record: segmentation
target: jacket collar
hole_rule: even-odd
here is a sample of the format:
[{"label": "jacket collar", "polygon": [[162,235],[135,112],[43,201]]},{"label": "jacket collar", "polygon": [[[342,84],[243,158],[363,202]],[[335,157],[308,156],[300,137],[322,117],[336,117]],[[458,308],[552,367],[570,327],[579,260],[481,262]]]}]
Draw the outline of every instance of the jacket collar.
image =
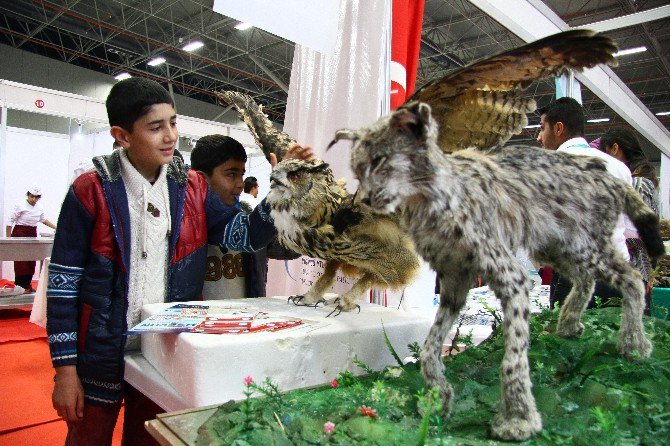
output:
[{"label": "jacket collar", "polygon": [[[118,149],[111,153],[112,154],[99,156],[93,158],[93,163],[103,182],[115,182],[121,178],[121,168],[120,153]],[[168,178],[177,182],[180,186],[184,186],[187,182],[187,169],[181,158],[174,156],[172,161],[168,166],[167,174]]]}]

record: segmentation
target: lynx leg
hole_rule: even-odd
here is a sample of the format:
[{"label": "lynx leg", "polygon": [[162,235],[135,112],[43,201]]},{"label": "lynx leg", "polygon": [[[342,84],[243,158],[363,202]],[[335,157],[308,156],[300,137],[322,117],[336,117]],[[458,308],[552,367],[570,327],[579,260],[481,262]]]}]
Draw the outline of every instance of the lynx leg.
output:
[{"label": "lynx leg", "polygon": [[453,391],[444,374],[444,365],[441,358],[442,347],[445,338],[459,314],[465,303],[469,287],[468,282],[469,277],[465,274],[456,274],[450,273],[450,279],[445,279],[445,275],[440,275],[440,301],[435,320],[430,329],[420,355],[421,370],[428,388],[438,387],[442,403],[442,408],[445,415],[450,414]]},{"label": "lynx leg", "polygon": [[510,256],[504,265],[500,265],[504,261],[499,254],[496,260],[491,260],[499,265],[497,269],[500,275],[492,280],[491,287],[501,301],[504,315],[505,352],[500,368],[501,390],[501,402],[499,411],[492,421],[492,436],[506,440],[524,440],[541,431],[542,427],[541,417],[537,410],[534,398],[531,391],[532,385],[530,378],[528,357],[529,337],[529,294],[531,283],[522,267]]},{"label": "lynx leg", "polygon": [[617,255],[611,257],[610,265],[602,264],[597,265],[597,271],[603,279],[609,281],[613,287],[621,291],[622,297],[622,311],[617,348],[621,356],[629,360],[642,359],[648,358],[652,350],[652,345],[645,335],[643,323],[644,299],[644,285],[640,274],[627,262],[621,256]]},{"label": "lynx leg", "polygon": [[562,337],[566,338],[580,336],[583,332],[584,326],[580,320],[588,304],[593,292],[595,285],[595,281],[585,276],[572,275],[570,278],[573,285],[560,311],[557,328],[557,334]]},{"label": "lynx leg", "polygon": [[292,296],[288,299],[295,304],[301,306],[316,305],[320,302],[324,302],[323,297],[324,293],[331,287],[340,265],[340,262],[330,260],[326,262],[323,273],[304,295]]}]

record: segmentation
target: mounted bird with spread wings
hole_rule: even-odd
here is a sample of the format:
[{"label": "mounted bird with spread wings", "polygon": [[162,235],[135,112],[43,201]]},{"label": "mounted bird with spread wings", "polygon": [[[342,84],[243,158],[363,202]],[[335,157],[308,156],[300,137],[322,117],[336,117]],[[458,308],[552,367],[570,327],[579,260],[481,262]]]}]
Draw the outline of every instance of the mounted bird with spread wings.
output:
[{"label": "mounted bird with spread wings", "polygon": [[[512,135],[520,133],[528,123],[527,114],[536,110],[535,99],[523,95],[523,90],[535,81],[562,74],[573,68],[579,71],[601,64],[617,65],[613,55],[618,49],[611,39],[588,30],[569,30],[481,59],[426,84],[414,92],[402,106],[407,106],[418,101],[428,104],[438,125],[438,144],[446,154],[472,147],[483,150],[503,145]],[[342,130],[337,132],[334,143],[340,139],[357,139],[354,131]]]},{"label": "mounted bird with spread wings", "polygon": [[349,311],[357,307],[356,301],[371,287],[399,289],[408,284],[418,271],[419,261],[408,235],[400,229],[396,216],[376,216],[370,209],[360,206],[346,190],[343,181],[335,181],[331,169],[322,160],[310,161],[291,159],[282,160],[289,148],[297,142],[286,133],[277,130],[264,115],[262,108],[248,96],[241,93],[227,91],[218,94],[222,103],[234,105],[239,112],[268,159],[273,152],[280,161],[271,174],[271,190],[267,197],[280,243],[286,247],[303,255],[325,260],[324,272],[304,295],[290,297],[295,305],[318,305],[332,285],[338,271],[356,281],[351,289],[338,299],[334,311]]}]

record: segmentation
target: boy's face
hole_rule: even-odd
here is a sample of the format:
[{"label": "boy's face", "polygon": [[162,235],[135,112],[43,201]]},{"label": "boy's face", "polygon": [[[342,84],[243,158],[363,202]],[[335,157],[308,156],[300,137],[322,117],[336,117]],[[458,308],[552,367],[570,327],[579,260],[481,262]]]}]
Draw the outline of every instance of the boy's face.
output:
[{"label": "boy's face", "polygon": [[122,146],[128,150],[128,157],[135,168],[148,179],[155,179],[161,166],[171,162],[178,137],[178,133],[176,125],[176,114],[173,106],[166,103],[152,105],[147,113],[134,122],[132,132],[117,126],[112,127],[111,131],[112,135]]},{"label": "boy's face", "polygon": [[245,173],[245,161],[230,159],[213,169],[211,176],[205,175],[212,189],[219,197],[223,203],[234,206],[236,203],[236,197],[242,193],[244,186],[243,178]]}]

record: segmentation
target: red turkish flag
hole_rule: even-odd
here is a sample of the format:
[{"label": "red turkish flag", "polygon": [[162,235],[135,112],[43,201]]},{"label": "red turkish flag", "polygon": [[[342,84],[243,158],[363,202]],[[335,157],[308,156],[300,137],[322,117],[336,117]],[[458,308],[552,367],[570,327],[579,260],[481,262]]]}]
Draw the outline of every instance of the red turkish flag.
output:
[{"label": "red turkish flag", "polygon": [[390,102],[392,110],[403,104],[407,97],[414,92],[418,62],[424,6],[424,0],[393,0],[392,11],[391,76],[391,89]]}]

